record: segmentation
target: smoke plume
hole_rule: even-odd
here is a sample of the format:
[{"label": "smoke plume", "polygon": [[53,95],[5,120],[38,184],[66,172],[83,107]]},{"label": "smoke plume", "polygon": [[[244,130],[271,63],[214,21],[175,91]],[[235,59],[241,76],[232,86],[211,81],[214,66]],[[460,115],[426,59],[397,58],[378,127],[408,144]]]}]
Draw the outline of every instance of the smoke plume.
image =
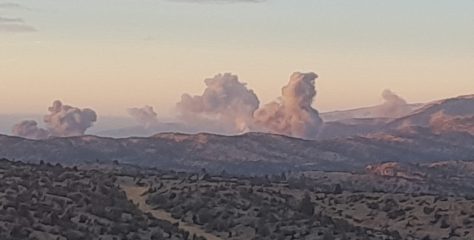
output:
[{"label": "smoke plume", "polygon": [[14,126],[12,131],[15,135],[28,138],[38,139],[47,138],[48,136],[61,137],[79,136],[84,134],[88,128],[90,128],[97,119],[97,114],[92,110],[87,108],[85,109],[81,109],[67,105],[63,105],[61,101],[54,101],[51,107],[48,108],[50,114],[44,115],[44,122],[47,129],[38,128],[38,123],[35,121],[24,121]]},{"label": "smoke plume", "polygon": [[30,120],[26,120],[14,125],[12,132],[15,136],[18,136],[30,139],[44,139],[49,137],[50,133],[48,130],[44,129],[38,127],[38,123],[36,121]]},{"label": "smoke plume", "polygon": [[390,90],[387,89],[383,91],[382,96],[385,101],[382,105],[379,106],[376,112],[377,116],[383,117],[394,118],[403,116],[411,112],[413,110],[412,109],[405,100]]},{"label": "smoke plume", "polygon": [[76,136],[83,135],[88,128],[92,127],[93,123],[97,121],[97,114],[91,109],[81,109],[67,105],[63,105],[61,101],[55,101],[52,106],[48,109],[50,113],[44,117],[44,121],[48,128],[51,132],[53,136],[62,137]]},{"label": "smoke plume", "polygon": [[229,133],[237,133],[249,130],[253,122],[252,117],[254,112],[259,106],[259,101],[255,93],[251,90],[247,88],[245,83],[240,82],[237,76],[229,73],[216,75],[214,78],[205,79],[206,88],[202,95],[198,96],[192,96],[188,94],[184,94],[177,106],[181,118],[189,125],[199,125],[206,130],[223,131]]},{"label": "smoke plume", "polygon": [[311,106],[316,95],[315,84],[315,80],[318,76],[314,73],[293,73],[288,84],[282,90],[282,96],[279,102],[274,102],[267,104],[256,111],[254,115],[256,124],[261,128],[273,133],[308,139],[315,139],[322,125],[322,121],[317,110]]},{"label": "smoke plume", "polygon": [[133,117],[135,120],[146,128],[149,128],[158,124],[159,122],[157,116],[157,114],[151,106],[146,106],[142,108],[132,108],[128,109],[128,111],[129,115]]}]

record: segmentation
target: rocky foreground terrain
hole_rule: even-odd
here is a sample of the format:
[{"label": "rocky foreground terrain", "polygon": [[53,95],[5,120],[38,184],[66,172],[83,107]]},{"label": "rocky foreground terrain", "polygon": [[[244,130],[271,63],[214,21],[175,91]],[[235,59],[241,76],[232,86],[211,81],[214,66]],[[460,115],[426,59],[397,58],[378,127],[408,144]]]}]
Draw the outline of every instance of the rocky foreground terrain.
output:
[{"label": "rocky foreground terrain", "polygon": [[[474,163],[467,161],[449,161],[417,165],[393,163],[384,163],[367,166],[365,172],[327,172],[317,171],[295,172],[290,171],[277,174],[256,176],[238,175],[228,173],[212,174],[203,169],[197,172],[175,172],[115,163],[98,163],[68,167],[43,163],[36,165],[0,160],[0,239],[74,240],[103,239],[169,239],[248,240],[252,239],[353,240],[436,240],[441,239],[464,240],[474,239],[474,200],[473,181]],[[444,175],[444,185],[440,179]]]},{"label": "rocky foreground terrain", "polygon": [[[158,210],[167,212],[174,218],[191,225],[197,226],[222,239],[393,239],[460,239],[467,240],[474,239],[474,192],[472,186],[473,166],[472,162],[451,161],[425,165],[420,165],[416,168],[390,163],[368,166],[365,173],[335,172],[314,172],[296,173],[290,172],[259,177],[232,176],[224,172],[218,176],[203,171],[197,174],[187,173],[166,173],[121,177],[120,181],[130,184],[140,186],[147,204]],[[434,179],[445,174],[449,177],[444,179],[444,185]],[[465,181],[465,184],[450,185],[457,181]]]},{"label": "rocky foreground terrain", "polygon": [[474,161],[445,161],[426,164],[418,164],[389,162],[378,164],[368,165],[365,171],[355,172],[336,172],[308,171],[301,174],[313,180],[313,185],[320,187],[327,187],[331,185],[339,185],[344,186],[344,190],[355,192],[367,192],[365,191],[379,192],[421,194],[447,196],[474,196]]},{"label": "rocky foreground terrain", "polygon": [[42,164],[32,165],[11,162],[6,160],[0,160],[0,239],[5,240],[102,240],[111,240],[128,239],[132,240],[149,239],[192,239],[188,232],[184,232],[171,223],[157,219],[141,211],[132,203],[127,198],[125,194],[115,183],[116,177],[110,174],[106,174],[96,171],[86,171],[75,168],[65,168],[59,165]]}]

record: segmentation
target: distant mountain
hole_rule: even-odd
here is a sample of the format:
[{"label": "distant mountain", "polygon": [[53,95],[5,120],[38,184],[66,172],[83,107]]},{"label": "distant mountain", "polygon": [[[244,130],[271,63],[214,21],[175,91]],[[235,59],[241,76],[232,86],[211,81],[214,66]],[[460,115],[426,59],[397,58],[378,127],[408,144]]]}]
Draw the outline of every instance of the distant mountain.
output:
[{"label": "distant mountain", "polygon": [[184,124],[178,123],[158,123],[155,125],[146,127],[144,126],[139,126],[125,127],[106,130],[98,131],[95,135],[107,137],[119,138],[123,138],[132,136],[137,137],[148,137],[157,133],[164,132],[169,132],[171,128],[174,131],[178,131],[184,133],[193,133],[192,129],[188,129]]},{"label": "distant mountain", "polygon": [[[145,137],[115,138],[88,136],[65,138],[53,138],[37,141],[14,137],[0,135],[0,157],[35,162],[42,160],[70,164],[118,161],[122,163],[176,170],[193,170],[205,168],[211,171],[223,171],[246,174],[259,173],[272,173],[290,170],[312,170],[357,171],[363,169],[370,164],[385,162],[414,163],[432,163],[436,161],[456,160],[467,161],[474,161],[474,95],[470,95],[433,102],[399,119],[381,118],[355,118],[325,123],[318,140],[311,141],[276,135],[260,133],[249,133],[237,136],[227,136],[204,133],[197,134],[165,133],[155,135],[147,134],[150,129],[133,129],[134,132],[142,130]],[[184,127],[180,125],[164,124],[152,130],[164,130],[169,127]],[[122,134],[127,136],[126,128]]]},{"label": "distant mountain", "polygon": [[[418,104],[410,105],[414,110],[410,113],[399,118],[363,118],[360,116],[375,116],[371,113],[376,113],[378,107],[366,108],[339,112],[327,113],[322,116],[327,120],[319,136],[321,140],[326,139],[343,138],[353,136],[363,136],[368,134],[393,130],[411,126],[416,126],[428,128],[441,128],[434,125],[440,125],[447,130],[458,130],[469,131],[473,121],[474,115],[474,95],[467,95],[433,102],[426,104]],[[333,121],[327,119],[338,119]]]},{"label": "distant mountain", "polygon": [[386,128],[394,129],[406,126],[429,126],[432,121],[441,116],[452,118],[474,117],[474,95],[465,95],[467,96],[462,96],[433,102],[428,104],[409,115],[396,119],[387,124]]},{"label": "distant mountain", "polygon": [[[377,106],[368,107],[353,109],[346,110],[327,112],[320,114],[323,120],[327,122],[340,121],[351,119],[385,118],[388,118],[381,113],[380,108],[383,106],[379,105]],[[424,106],[424,104],[407,104],[405,108],[409,110],[408,113],[414,111]]]},{"label": "distant mountain", "polygon": [[56,138],[35,141],[16,137],[0,136],[0,157],[35,162],[42,160],[67,164],[83,163],[99,161],[116,161],[129,164],[167,169],[185,170],[206,168],[211,171],[223,171],[238,173],[272,173],[290,170],[333,170],[354,171],[363,169],[369,164],[388,161],[424,163],[454,159],[459,160],[474,160],[474,136],[467,132],[448,131],[437,133],[427,128],[411,127],[384,133],[372,134],[368,136],[324,141],[309,141],[276,135],[257,133],[250,133],[238,136],[226,136],[207,134],[186,135],[173,133],[161,134],[146,138],[127,138],[117,139],[88,136],[65,138]]},{"label": "distant mountain", "polygon": [[[208,134],[187,135],[170,133],[171,134],[159,134],[155,136],[146,138],[126,138],[118,139],[88,136],[65,138],[55,138],[44,140],[30,140],[16,137],[0,136],[0,157],[5,157],[11,159],[19,159],[30,162],[37,162],[42,160],[67,164],[101,161],[116,161],[151,167],[158,167],[168,169],[198,169],[205,168],[217,170],[236,170],[244,172],[248,170],[255,172],[288,169],[314,161],[319,158],[334,161],[337,156],[312,147],[312,142],[280,136],[254,133],[233,137]],[[263,169],[258,169],[261,165]]]},{"label": "distant mountain", "polygon": [[[324,121],[324,125],[318,137],[319,140],[323,140],[363,135],[411,125],[418,126],[429,127],[431,118],[442,112],[446,113],[450,116],[468,116],[474,114],[474,101],[472,95],[448,99],[425,104],[405,104],[392,106],[384,104],[370,107],[341,111],[329,112],[320,114]],[[214,125],[206,129],[206,126],[202,126],[198,129],[193,128],[182,123],[176,122],[159,122],[150,126],[135,126],[131,119],[121,119],[105,118],[100,121],[90,132],[94,135],[106,137],[123,138],[132,136],[137,137],[148,137],[158,133],[175,132],[194,134],[201,132],[215,133],[224,135],[228,133],[223,129],[217,130]],[[392,109],[398,114],[389,114]]]},{"label": "distant mountain", "polygon": [[357,118],[348,119],[337,121],[329,122],[325,122],[322,129],[318,135],[318,139],[323,140],[341,138],[345,138],[355,136],[362,136],[380,131],[393,119],[381,118],[367,118],[363,119]]}]

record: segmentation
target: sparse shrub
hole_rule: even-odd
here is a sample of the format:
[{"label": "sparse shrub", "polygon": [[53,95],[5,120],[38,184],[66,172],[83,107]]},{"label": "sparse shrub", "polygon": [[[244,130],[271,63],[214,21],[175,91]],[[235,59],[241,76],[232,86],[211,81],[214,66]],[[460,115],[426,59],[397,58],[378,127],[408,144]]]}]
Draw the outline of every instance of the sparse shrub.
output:
[{"label": "sparse shrub", "polygon": [[314,214],[314,206],[313,202],[312,202],[309,194],[307,193],[306,192],[302,199],[299,206],[299,211],[303,214],[309,216],[315,215]]}]

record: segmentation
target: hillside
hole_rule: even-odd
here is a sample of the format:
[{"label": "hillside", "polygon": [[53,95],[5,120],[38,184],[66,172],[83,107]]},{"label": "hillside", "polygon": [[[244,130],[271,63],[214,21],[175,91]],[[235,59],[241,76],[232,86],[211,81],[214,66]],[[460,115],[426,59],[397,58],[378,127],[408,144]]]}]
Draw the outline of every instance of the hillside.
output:
[{"label": "hillside", "polygon": [[474,117],[474,95],[465,95],[467,96],[462,96],[433,102],[428,104],[414,112],[406,116],[392,121],[384,127],[392,129],[408,126],[429,126],[431,121],[437,117],[441,115],[448,117],[455,118]]},{"label": "hillside", "polygon": [[121,239],[203,239],[216,240],[281,239],[324,240],[333,239],[376,240],[393,240],[444,239],[463,240],[472,239],[474,218],[473,200],[474,188],[472,180],[474,162],[450,161],[427,164],[408,164],[388,163],[370,166],[364,173],[310,171],[302,173],[288,172],[263,176],[236,176],[226,173],[214,174],[201,170],[197,172],[179,172],[158,170],[114,163],[87,165],[72,167],[42,163],[36,165],[2,159],[0,166],[0,239],[18,240],[23,239],[46,240],[52,239],[67,240],[98,239],[108,240]]},{"label": "hillside", "polygon": [[238,136],[226,136],[207,134],[190,135],[169,133],[156,135],[148,138],[129,138],[117,139],[88,136],[65,138],[53,138],[45,140],[30,140],[7,136],[0,136],[0,157],[36,162],[42,160],[67,164],[72,164],[101,161],[116,161],[144,166],[168,169],[197,169],[206,168],[212,171],[229,171],[237,173],[254,173],[279,172],[287,170],[362,170],[369,164],[387,161],[416,162],[422,163],[453,159],[462,160],[474,160],[474,136],[466,132],[447,131],[436,133],[426,128],[406,128],[383,133],[379,133],[361,137],[321,141],[309,141],[276,135],[257,133],[250,133]]},{"label": "hillside", "polygon": [[169,239],[177,240],[188,238],[190,232],[185,232],[168,222],[154,218],[141,211],[127,199],[125,193],[115,184],[116,176],[92,170],[86,171],[75,168],[65,168],[59,165],[42,164],[36,165],[30,165],[18,162],[12,162],[2,159],[0,163],[0,222],[0,239],[11,240],[22,240],[26,239],[37,240],[72,240],[95,239],[111,240],[116,239]]},{"label": "hillside", "polygon": [[84,136],[64,138],[51,138],[43,140],[31,140],[15,137],[0,135],[0,157],[36,162],[42,160],[67,164],[76,164],[117,161],[121,163],[178,170],[198,170],[203,168],[217,172],[224,170],[235,173],[250,174],[272,173],[290,170],[299,171],[315,170],[356,171],[364,170],[367,165],[383,162],[416,163],[430,163],[438,161],[453,160],[474,161],[474,94],[438,101],[428,104],[408,115],[397,119],[383,118],[367,118],[347,119],[335,122],[326,122],[320,134],[319,140],[303,140],[284,136],[261,133],[248,133],[236,136],[228,136],[205,133],[195,134],[163,133],[148,137],[111,138],[92,136]]},{"label": "hillside", "polygon": [[[399,177],[381,176],[370,173],[364,174],[314,172],[301,175],[287,173],[261,177],[235,177],[223,175],[218,176],[202,173],[150,175],[139,179],[140,186],[134,186],[130,184],[131,177],[121,177],[127,189],[141,189],[147,205],[187,224],[199,227],[219,238],[233,240],[262,239],[324,239],[352,239],[356,240],[382,239],[413,240],[426,239],[439,240],[443,239],[464,240],[471,239],[474,235],[472,229],[474,221],[474,214],[471,186],[470,191],[460,188],[463,194],[471,194],[470,196],[459,196],[444,185],[437,189],[430,187],[438,183],[425,178],[413,179]],[[415,189],[419,186],[425,186],[425,189]]]},{"label": "hillside", "polygon": [[399,129],[407,127],[429,127],[436,131],[462,131],[473,132],[474,116],[474,95],[469,95],[436,101],[426,104],[406,105],[413,110],[400,117],[394,118],[389,118],[372,114],[372,112],[377,112],[377,107],[366,108],[322,114],[325,120],[325,124],[318,137],[321,141],[327,139],[344,138],[354,136],[364,136],[370,134],[384,132],[389,132],[395,129]]}]

